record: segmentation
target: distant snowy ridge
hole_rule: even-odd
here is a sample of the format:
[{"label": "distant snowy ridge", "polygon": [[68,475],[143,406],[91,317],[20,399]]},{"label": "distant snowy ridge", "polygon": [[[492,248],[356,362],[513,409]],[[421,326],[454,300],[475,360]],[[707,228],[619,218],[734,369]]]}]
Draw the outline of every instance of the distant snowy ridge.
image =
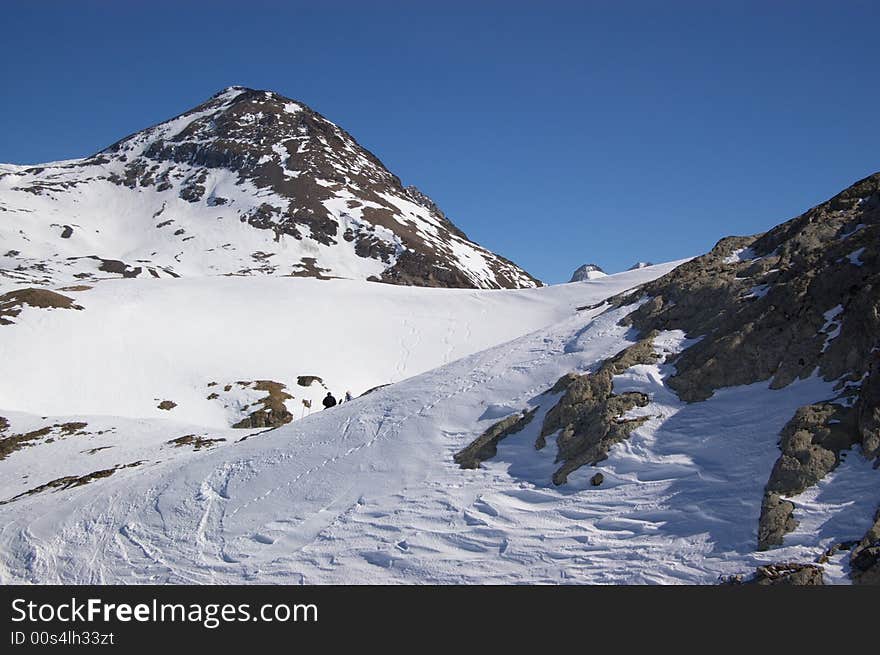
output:
[{"label": "distant snowy ridge", "polygon": [[588,280],[598,279],[607,275],[597,264],[584,264],[574,271],[569,282],[578,282]]}]

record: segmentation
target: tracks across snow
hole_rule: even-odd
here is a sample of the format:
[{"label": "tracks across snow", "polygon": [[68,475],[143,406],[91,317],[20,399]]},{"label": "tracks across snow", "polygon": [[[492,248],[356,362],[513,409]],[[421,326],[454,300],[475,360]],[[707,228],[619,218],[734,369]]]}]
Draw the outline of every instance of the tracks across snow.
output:
[{"label": "tracks across snow", "polygon": [[[812,558],[836,533],[827,526],[848,524],[848,509],[830,499],[803,498],[806,532],[798,532],[779,554],[753,552],[757,514],[767,470],[776,458],[776,434],[797,406],[825,396],[827,384],[811,378],[774,392],[759,384],[722,390],[706,402],[684,405],[664,387],[665,365],[634,367],[614,380],[615,389],[640,390],[650,397],[646,421],[599,466],[606,479],[600,488],[589,487],[593,468],[576,471],[562,488],[551,485],[556,447],[552,435],[543,451],[533,445],[544,415],[557,399],[543,394],[563,373],[588,370],[633,342],[635,335],[617,324],[626,308],[599,314],[599,309],[581,312],[551,327],[470,356],[247,441],[123,471],[95,485],[31,497],[1,508],[0,578],[4,582],[166,582],[171,583],[548,582],[714,582],[719,574],[747,571],[770,557]],[[527,407],[539,407],[529,427],[500,443],[497,456],[477,470],[461,471],[451,457],[503,414]],[[853,536],[865,527],[852,523]]]}]

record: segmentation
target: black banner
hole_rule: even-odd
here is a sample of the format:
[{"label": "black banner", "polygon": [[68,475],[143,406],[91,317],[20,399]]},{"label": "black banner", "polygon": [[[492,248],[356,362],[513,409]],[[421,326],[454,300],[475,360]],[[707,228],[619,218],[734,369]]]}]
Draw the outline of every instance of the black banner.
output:
[{"label": "black banner", "polygon": [[716,645],[741,643],[759,648],[767,639],[782,638],[790,648],[801,640],[812,649],[827,638],[839,648],[847,638],[859,639],[850,626],[871,625],[877,591],[869,588],[653,587],[534,587],[456,586],[334,587],[247,586],[197,587],[145,586],[8,586],[0,588],[3,622],[0,652],[9,653],[51,649],[91,649],[136,651],[197,644],[200,650],[217,648],[220,652],[273,645],[322,646],[354,640],[365,646],[383,644],[418,649],[439,644],[506,644],[521,648],[527,640],[554,650],[571,640],[586,648],[679,646],[690,643],[704,646],[708,634]]}]

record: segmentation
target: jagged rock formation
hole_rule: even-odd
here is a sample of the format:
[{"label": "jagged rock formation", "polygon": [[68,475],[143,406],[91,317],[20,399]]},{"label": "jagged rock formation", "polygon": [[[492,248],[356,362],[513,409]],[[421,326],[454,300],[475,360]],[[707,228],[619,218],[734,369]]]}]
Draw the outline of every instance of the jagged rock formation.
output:
[{"label": "jagged rock formation", "polygon": [[709,398],[717,388],[768,380],[774,390],[815,374],[835,383],[836,395],[822,403],[801,408],[781,433],[781,455],[769,477],[759,528],[759,548],[781,544],[783,535],[796,526],[792,504],[782,498],[799,493],[819,480],[838,465],[841,451],[859,444],[865,457],[876,458],[880,453],[878,342],[880,335],[880,261],[877,256],[880,221],[880,173],[858,182],[830,200],[760,236],[723,238],[710,253],[684,264],[667,275],[615,300],[618,307],[643,298],[649,299],[623,321],[644,333],[656,330],[683,329],[689,338],[700,339],[675,358],[676,373],[666,381],[684,401],[695,402]]},{"label": "jagged rock formation", "polygon": [[651,262],[643,262],[639,261],[641,262],[637,262],[626,270],[636,270],[649,267],[653,265],[655,265]]},{"label": "jagged rock formation", "polygon": [[[564,395],[547,413],[536,446],[542,448],[548,435],[557,434],[558,461],[563,463],[552,478],[559,485],[578,467],[600,461],[645,418],[622,419],[630,409],[649,404],[643,393],[614,394],[611,378],[637,363],[653,363],[657,358],[651,343],[659,331],[683,330],[687,340],[685,347],[666,362],[674,367],[664,383],[690,404],[706,400],[721,388],[767,381],[772,390],[815,375],[832,384],[833,393],[826,400],[801,407],[780,432],[780,456],[768,475],[758,528],[758,549],[768,549],[783,543],[784,535],[798,527],[795,504],[788,499],[816,484],[839,465],[843,454],[858,445],[861,455],[872,460],[880,457],[880,220],[880,173],[861,180],[830,200],[760,236],[723,238],[710,252],[679,266],[667,275],[611,300],[612,307],[636,306],[621,322],[643,335],[642,341],[604,362],[594,374],[566,374],[550,391]],[[853,578],[874,582],[880,568],[880,529],[875,525],[852,555]],[[763,583],[821,584],[821,574],[807,568],[770,572]]]},{"label": "jagged rock formation", "polygon": [[9,283],[47,284],[102,277],[164,277],[195,274],[282,275],[368,279],[406,285],[493,288],[533,287],[540,283],[514,264],[473,243],[418,188],[406,186],[345,131],[302,103],[268,91],[231,87],[181,115],[130,136],[85,159],[34,166],[0,165],[0,209],[2,213],[0,269]]},{"label": "jagged rock formation", "polygon": [[232,425],[233,428],[276,428],[293,420],[293,416],[284,403],[294,397],[285,391],[285,385],[277,382],[266,380],[260,380],[252,384],[254,390],[267,393],[254,404],[259,407],[240,421]]},{"label": "jagged rock formation", "polygon": [[597,264],[584,264],[574,271],[569,282],[577,282],[600,278],[606,276],[606,274]]},{"label": "jagged rock formation", "polygon": [[[596,372],[580,375],[572,373],[564,374],[544,395],[562,395],[558,402],[546,412],[535,446],[539,451],[545,447],[548,436],[558,433],[556,462],[562,464],[552,477],[553,484],[560,485],[566,482],[569,474],[585,465],[593,465],[606,458],[612,446],[628,437],[631,432],[645,421],[646,417],[626,418],[625,414],[633,408],[646,406],[650,400],[645,394],[637,392],[613,393],[613,377],[638,364],[655,363],[659,358],[653,347],[654,333],[605,360]],[[496,423],[453,458],[463,469],[478,468],[482,462],[497,455],[497,444],[505,438],[521,431],[531,422],[539,408],[535,407],[512,415]],[[591,478],[591,486],[600,486],[605,479],[601,473]]]},{"label": "jagged rock formation", "polygon": [[613,377],[637,364],[655,363],[658,358],[653,349],[654,334],[650,335],[605,361],[596,372],[582,375],[567,374],[556,383],[550,392],[565,391],[559,402],[547,412],[536,445],[537,450],[545,447],[547,436],[558,432],[556,461],[563,464],[553,475],[553,484],[564,484],[569,474],[584,465],[592,465],[606,458],[611,447],[627,437],[631,431],[644,422],[646,417],[624,418],[625,413],[634,408],[647,406],[649,398],[641,392],[613,393]]},{"label": "jagged rock formation", "polygon": [[811,564],[802,564],[794,562],[786,562],[756,567],[756,572],[747,579],[740,575],[724,578],[721,583],[732,585],[745,584],[753,584],[763,586],[820,586],[825,584],[822,567]]}]

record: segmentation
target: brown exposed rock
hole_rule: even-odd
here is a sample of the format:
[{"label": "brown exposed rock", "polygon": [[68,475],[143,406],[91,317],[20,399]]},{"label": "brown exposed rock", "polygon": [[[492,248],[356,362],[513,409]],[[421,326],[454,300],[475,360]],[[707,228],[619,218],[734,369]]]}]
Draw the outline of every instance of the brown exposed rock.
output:
[{"label": "brown exposed rock", "polygon": [[758,566],[754,579],[749,582],[759,585],[812,586],[824,585],[823,569],[819,566],[792,562]]},{"label": "brown exposed rock", "polygon": [[773,545],[782,545],[783,535],[796,527],[797,523],[792,517],[793,504],[779,500],[779,495],[792,496],[800,493],[820,480],[839,464],[841,451],[850,448],[859,441],[859,435],[855,427],[855,412],[850,408],[832,403],[819,403],[799,408],[793,417],[782,430],[780,442],[781,455],[774,466],[765,489],[765,497],[759,522],[759,549],[766,549]]},{"label": "brown exposed rock", "polygon": [[256,402],[262,406],[234,425],[233,428],[275,428],[288,423],[294,419],[286,407],[285,401],[294,397],[285,391],[286,386],[277,382],[266,380],[259,380],[254,383],[254,390],[264,391],[268,394]]},{"label": "brown exposed rock", "polygon": [[[625,321],[645,333],[651,330],[684,329],[688,337],[703,339],[683,351],[674,361],[677,372],[667,381],[682,399],[691,402],[706,399],[718,388],[771,379],[771,388],[780,388],[819,369],[826,381],[863,371],[880,332],[880,266],[877,243],[880,220],[880,174],[874,174],[820,206],[760,236],[723,238],[711,252],[688,262],[660,278],[614,300],[618,307],[646,296],[650,299],[626,317]],[[824,313],[838,305],[843,305],[840,335],[825,346],[827,334],[819,333],[825,322]],[[749,248],[751,255],[741,261],[727,261],[736,250]],[[852,264],[848,255],[864,247],[860,265]]]},{"label": "brown exposed rock", "polygon": [[178,404],[170,400],[162,400],[157,406],[159,409],[169,411],[176,407]]},{"label": "brown exposed rock", "polygon": [[855,584],[866,585],[880,585],[880,509],[875,515],[875,522],[858,544],[854,547],[850,557],[851,571],[851,578]]},{"label": "brown exposed rock", "polygon": [[758,530],[758,550],[766,550],[773,546],[781,545],[785,534],[795,529],[799,522],[793,518],[794,505],[790,501],[784,500],[776,493],[765,493],[762,504]]},{"label": "brown exposed rock", "polygon": [[493,457],[497,454],[497,444],[508,436],[519,432],[531,422],[538,408],[534,408],[507,417],[491,426],[484,433],[465,448],[454,455],[454,461],[463,469],[474,469],[479,468],[482,462]]},{"label": "brown exposed rock", "polygon": [[[716,389],[768,380],[774,390],[818,372],[826,381],[838,380],[835,398],[800,409],[784,429],[780,441],[781,454],[770,476],[759,525],[759,547],[764,548],[781,543],[783,535],[797,524],[792,517],[793,505],[780,497],[798,493],[819,481],[839,463],[841,451],[861,442],[863,455],[873,458],[880,455],[880,375],[878,371],[880,323],[880,172],[862,180],[826,202],[759,236],[723,238],[709,253],[681,265],[667,275],[612,300],[617,307],[641,300],[645,301],[622,321],[642,331],[680,329],[690,338],[700,339],[674,358],[675,373],[665,381],[687,403],[708,399]],[[837,308],[833,324],[826,317]]]},{"label": "brown exposed rock", "polygon": [[102,272],[118,275],[124,278],[134,278],[139,276],[143,272],[144,268],[139,266],[135,267],[131,266],[119,260],[106,259],[93,255],[80,257],[70,257],[69,260],[90,259],[94,260],[98,262],[98,270]]},{"label": "brown exposed rock", "polygon": [[854,414],[847,408],[831,403],[820,403],[801,407],[781,431],[780,449],[782,453],[771,474],[766,491],[792,495],[800,493],[820,480],[838,465],[840,451],[851,447],[857,440],[858,436],[853,424]]},{"label": "brown exposed rock", "polygon": [[83,307],[74,303],[73,299],[53,291],[45,289],[28,288],[0,294],[0,325],[8,325],[14,322],[9,319],[19,315],[25,305],[44,309],[49,308],[83,310]]},{"label": "brown exposed rock", "polygon": [[862,383],[858,401],[855,411],[859,435],[861,439],[862,451],[865,456],[872,459],[880,457],[880,352],[874,351],[871,357],[871,362],[867,377]]},{"label": "brown exposed rock", "polygon": [[176,447],[191,446],[197,451],[202,449],[211,447],[218,443],[227,441],[223,438],[213,439],[202,436],[190,434],[191,435],[185,435],[169,441],[167,443]]},{"label": "brown exposed rock", "polygon": [[593,465],[605,459],[612,446],[625,438],[648,418],[623,419],[624,415],[633,408],[646,406],[649,401],[647,395],[636,392],[613,394],[613,377],[638,364],[654,363],[658,358],[653,349],[653,340],[657,333],[651,333],[644,339],[606,360],[595,373],[582,375],[565,374],[550,391],[557,393],[564,389],[564,394],[557,404],[547,412],[536,446],[539,450],[546,445],[546,437],[558,432],[556,462],[564,462],[552,477],[555,485],[566,483],[569,474],[584,465]]}]

